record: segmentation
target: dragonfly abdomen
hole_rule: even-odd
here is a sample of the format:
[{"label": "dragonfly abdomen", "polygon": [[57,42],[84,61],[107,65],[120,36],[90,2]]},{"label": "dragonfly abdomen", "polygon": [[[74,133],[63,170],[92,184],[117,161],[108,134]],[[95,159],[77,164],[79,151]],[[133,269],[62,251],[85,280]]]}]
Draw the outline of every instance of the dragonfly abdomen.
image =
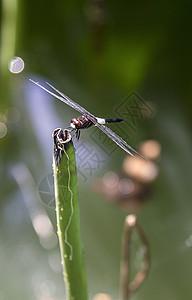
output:
[{"label": "dragonfly abdomen", "polygon": [[122,118],[110,118],[112,119],[108,118],[110,119],[105,119],[105,122],[108,123],[112,123],[121,122],[125,120]]}]

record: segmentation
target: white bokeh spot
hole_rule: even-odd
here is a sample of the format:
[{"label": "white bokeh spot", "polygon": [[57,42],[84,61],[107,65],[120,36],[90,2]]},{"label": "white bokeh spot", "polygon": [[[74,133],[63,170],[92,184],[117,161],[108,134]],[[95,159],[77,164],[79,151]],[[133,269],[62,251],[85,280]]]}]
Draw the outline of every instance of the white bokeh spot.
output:
[{"label": "white bokeh spot", "polygon": [[11,73],[17,74],[23,71],[24,67],[24,62],[22,58],[18,57],[14,57],[10,60],[9,65],[8,67]]}]

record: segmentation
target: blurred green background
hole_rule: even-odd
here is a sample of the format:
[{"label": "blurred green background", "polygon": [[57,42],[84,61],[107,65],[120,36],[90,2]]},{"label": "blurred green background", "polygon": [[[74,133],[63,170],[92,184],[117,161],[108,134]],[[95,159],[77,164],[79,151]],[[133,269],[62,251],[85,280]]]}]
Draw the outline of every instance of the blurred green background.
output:
[{"label": "blurred green background", "polygon": [[[96,115],[101,116],[114,116],[114,111],[121,101],[134,90],[152,107],[155,112],[153,118],[140,120],[135,131],[130,132],[130,144],[135,147],[144,140],[153,138],[159,141],[162,147],[162,155],[159,163],[160,174],[154,185],[154,190],[152,195],[137,212],[138,219],[149,241],[151,256],[151,266],[148,278],[132,299],[137,300],[170,300],[191,299],[192,257],[192,164],[191,155],[192,149],[191,126],[192,94],[192,24],[191,17],[192,5],[191,1],[120,1],[91,0],[83,1],[48,1],[1,0],[0,87],[0,120],[1,124],[0,155],[0,270],[0,300],[9,299],[64,299],[65,294],[56,235],[56,226],[54,206],[52,195],[52,132],[55,128],[68,126],[72,117],[79,116],[76,112],[50,97],[27,80],[31,78],[43,82],[48,81]],[[104,162],[90,174],[86,168],[79,170],[79,195],[81,219],[81,227],[85,254],[90,300],[98,292],[109,293],[113,299],[119,299],[119,266],[121,246],[121,234],[126,213],[120,208],[105,202],[105,198],[93,191],[92,184],[97,177],[102,176],[108,171],[120,172],[123,159],[125,155],[121,149],[116,149],[111,157],[105,155],[96,145],[89,136],[90,132],[82,133],[82,140],[93,149],[97,149]],[[15,56],[21,57],[25,63],[24,71],[16,75],[8,70],[9,61]]]}]

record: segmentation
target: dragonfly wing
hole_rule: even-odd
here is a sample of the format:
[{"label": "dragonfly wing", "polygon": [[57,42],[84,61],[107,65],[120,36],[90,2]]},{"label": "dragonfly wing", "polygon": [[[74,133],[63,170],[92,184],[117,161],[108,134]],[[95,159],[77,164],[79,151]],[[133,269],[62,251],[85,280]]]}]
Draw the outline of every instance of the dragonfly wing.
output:
[{"label": "dragonfly wing", "polygon": [[[51,83],[46,82],[49,86],[59,94],[62,96],[65,101],[63,101],[81,113],[85,115],[85,114],[95,119],[96,119],[96,117],[84,108],[78,104],[66,95],[60,91],[50,84]],[[69,104],[67,103],[71,103],[71,105]]]},{"label": "dragonfly wing", "polygon": [[48,85],[59,94],[60,95],[58,95],[51,91],[46,88],[37,82],[36,82],[31,79],[29,80],[50,94],[61,101],[65,103],[74,109],[82,114],[87,115],[93,118],[95,118],[94,116],[85,109],[78,104],[67,96],[58,90],[50,84],[47,82]]},{"label": "dragonfly wing", "polygon": [[129,145],[119,136],[109,128],[106,126],[96,123],[95,125],[110,138],[120,147],[126,152],[130,155],[133,156],[135,156],[127,149],[129,149],[144,159],[145,158]]}]

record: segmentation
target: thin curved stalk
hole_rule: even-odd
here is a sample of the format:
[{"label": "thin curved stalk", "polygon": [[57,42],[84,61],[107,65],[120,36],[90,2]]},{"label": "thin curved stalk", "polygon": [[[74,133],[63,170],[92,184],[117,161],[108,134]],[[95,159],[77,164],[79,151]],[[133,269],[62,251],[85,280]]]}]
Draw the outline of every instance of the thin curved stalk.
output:
[{"label": "thin curved stalk", "polygon": [[[125,220],[123,236],[122,243],[122,252],[121,269],[120,274],[121,272],[121,288],[122,300],[129,300],[132,295],[141,285],[145,279],[148,273],[150,262],[149,252],[149,248],[148,243],[143,231],[138,223],[136,216],[133,213],[132,215],[128,215]],[[135,276],[131,282],[130,278],[130,274],[131,272],[130,268],[131,254],[130,256],[131,249],[130,251],[131,245],[131,237],[134,229],[135,230],[136,230],[140,240],[140,247],[142,248],[143,252],[143,257],[141,267],[137,274]]]}]

